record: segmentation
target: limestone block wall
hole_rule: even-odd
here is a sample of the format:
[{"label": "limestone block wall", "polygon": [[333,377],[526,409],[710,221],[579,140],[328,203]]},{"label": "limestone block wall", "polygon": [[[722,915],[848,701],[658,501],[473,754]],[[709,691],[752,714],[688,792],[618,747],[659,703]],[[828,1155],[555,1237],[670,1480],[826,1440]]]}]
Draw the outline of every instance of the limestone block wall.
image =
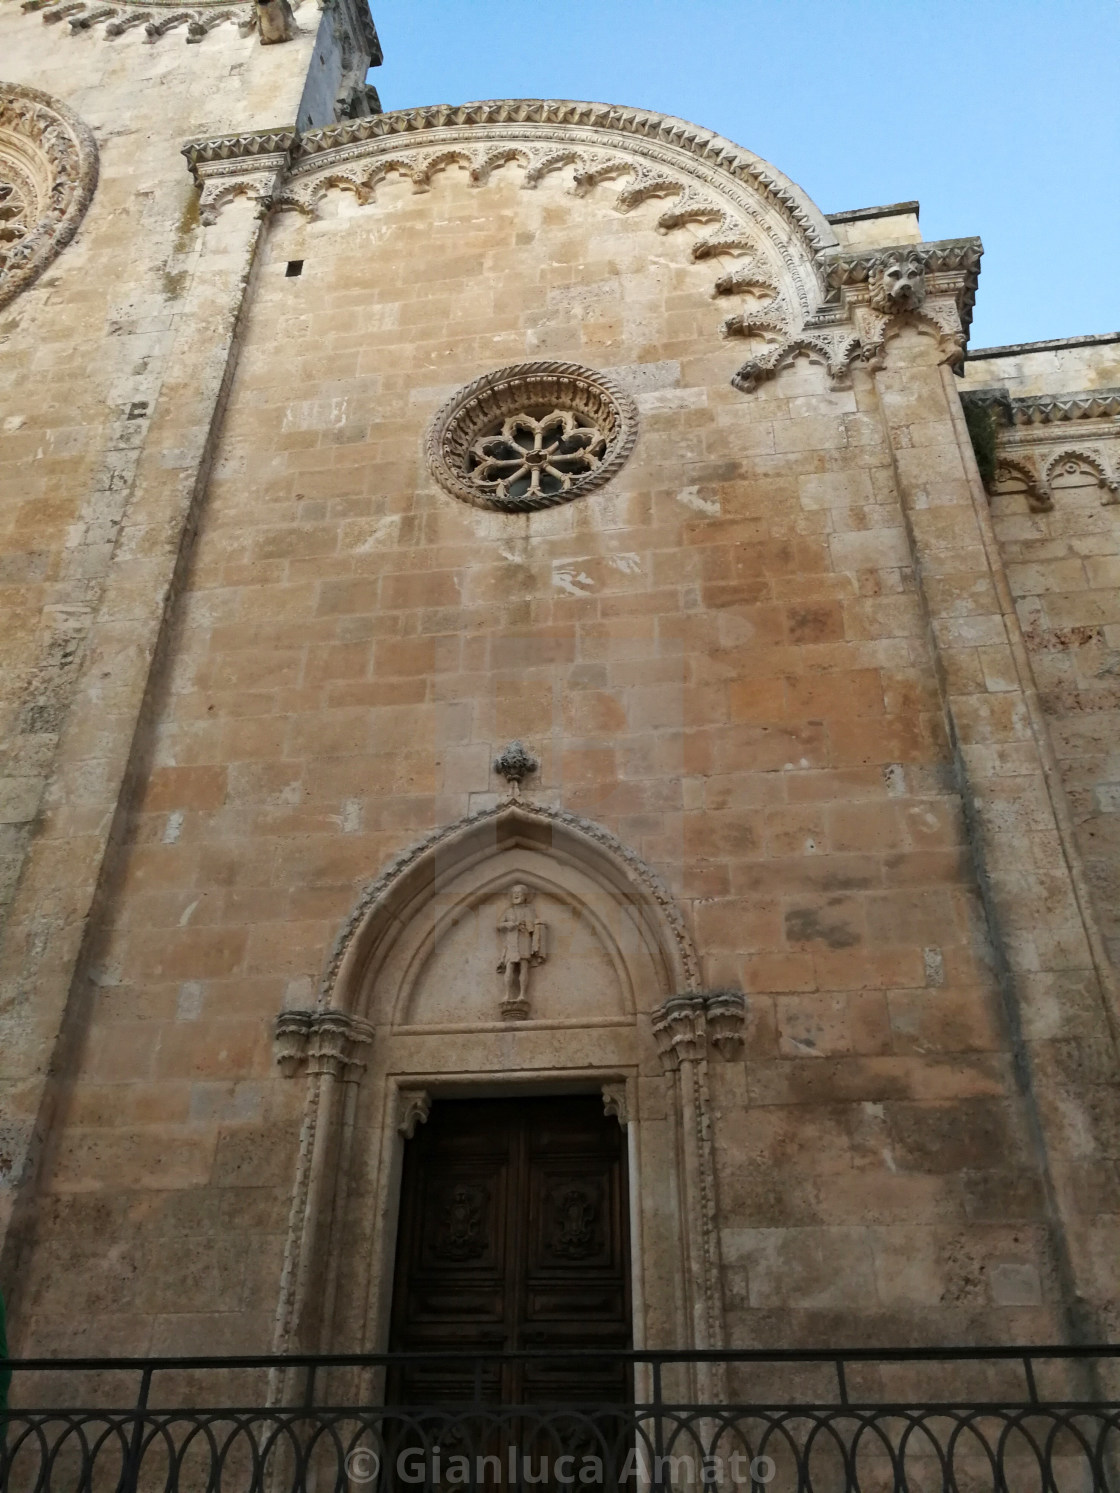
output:
[{"label": "limestone block wall", "polygon": [[988,398],[1000,398],[999,466],[991,500],[993,520],[1077,830],[1077,839],[1114,963],[1120,964],[1120,634],[1120,338],[1113,336],[995,350],[968,360],[964,385]]},{"label": "limestone block wall", "polygon": [[0,9],[0,55],[5,82],[30,86],[62,100],[92,131],[100,158],[98,185],[75,238],[39,279],[0,311],[0,919],[0,1234],[6,1238],[5,1270],[18,1277],[19,1246],[6,1230],[18,1195],[31,1187],[52,1104],[46,1077],[66,1075],[64,1014],[125,786],[166,609],[202,486],[236,348],[237,320],[251,273],[260,225],[253,203],[237,202],[205,238],[199,235],[198,195],[179,153],[185,140],[200,132],[253,129],[296,113],[319,17],[290,42],[268,48],[227,21],[187,44],[185,27],[150,40],[141,24],[109,38],[105,21],[72,32],[65,18],[6,2]]},{"label": "limestone block wall", "polygon": [[[964,760],[1012,804],[1029,737],[981,538],[974,534],[965,440],[928,337],[892,344],[885,373],[857,370],[847,390],[802,358],[748,397],[729,386],[743,351],[721,341],[712,263],[689,258],[696,228],[657,231],[657,201],[619,214],[610,184],[573,195],[570,170],[554,172],[528,193],[515,161],[478,186],[453,162],[422,191],[391,175],[363,205],[348,190],[329,193],[310,222],[290,213],[272,219],[154,727],[151,763],[122,836],[126,854],[97,936],[80,1048],[47,1158],[35,1245],[22,1276],[22,1349],[267,1349],[296,1163],[299,1090],[274,1072],[270,1024],[278,1009],[311,1005],[325,954],[362,886],[414,839],[498,799],[493,754],[519,736],[541,757],[536,796],[602,824],[661,872],[685,912],[710,986],[741,985],[749,1002],[744,1058],[713,1067],[713,1109],[728,1338],[737,1343],[1061,1338],[1068,1281],[1033,1099],[1016,1081],[1017,1035],[1001,1001],[1000,959],[960,801]],[[631,460],[608,487],[584,500],[529,516],[479,512],[437,488],[423,462],[424,430],[444,398],[481,372],[531,357],[609,368],[637,399],[641,432]],[[1054,940],[1030,946],[1037,1002],[1063,1013],[1062,968],[1089,982],[1075,905],[1063,901]],[[1007,844],[994,874],[1029,926],[1040,905]],[[340,1311],[370,1288],[367,1262],[349,1260]],[[639,1090],[654,1114],[661,1080],[651,1070]],[[1037,864],[1058,843],[1039,818]],[[1085,1031],[1099,1036],[1099,1009],[1086,994]],[[1043,1102],[1051,1118],[1062,1096],[1054,1079]],[[1110,1289],[1101,1254],[1095,1297]]]},{"label": "limestone block wall", "polygon": [[51,27],[10,0],[0,8],[4,81],[31,85],[67,102],[93,131],[100,153],[99,185],[77,238],[37,285],[3,310],[2,478],[3,614],[0,623],[0,732],[5,742],[0,908],[10,899],[84,650],[89,621],[98,608],[141,450],[158,409],[165,373],[200,329],[183,313],[200,252],[195,190],[183,168],[178,149],[191,135],[269,125],[286,94],[294,113],[313,37],[267,50],[228,23],[212,31],[201,45],[186,46],[182,29],[149,44],[142,27],[108,40],[99,26],[72,34],[65,20]]}]

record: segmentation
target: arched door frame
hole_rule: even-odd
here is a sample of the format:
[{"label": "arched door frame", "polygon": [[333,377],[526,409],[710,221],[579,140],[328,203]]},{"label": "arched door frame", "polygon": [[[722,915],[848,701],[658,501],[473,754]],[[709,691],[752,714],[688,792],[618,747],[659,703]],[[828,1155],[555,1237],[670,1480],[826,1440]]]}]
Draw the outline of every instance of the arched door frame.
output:
[{"label": "arched door frame", "polygon": [[[328,956],[315,1010],[281,1012],[276,1024],[278,1062],[286,1073],[306,1072],[307,1085],[274,1340],[276,1351],[380,1351],[387,1344],[403,1147],[436,1098],[598,1090],[626,1130],[631,1186],[632,1285],[635,1346],[712,1348],[724,1345],[714,1161],[707,1072],[710,1052],[734,1057],[742,1040],[743,996],[736,991],[702,989],[699,959],[679,907],[654,871],[603,827],[558,809],[514,799],[441,829],[394,861],[363,892]],[[447,909],[493,875],[496,857],[507,867],[507,878],[561,876],[593,911],[606,908],[631,937],[627,953],[636,1008],[627,1020],[581,1029],[529,1022],[509,1032],[479,1030],[464,1060],[448,1037],[393,1027],[409,940],[436,939]],[[643,1185],[643,1167],[659,1179],[658,1189]],[[712,1379],[693,1388],[716,1393]]]}]

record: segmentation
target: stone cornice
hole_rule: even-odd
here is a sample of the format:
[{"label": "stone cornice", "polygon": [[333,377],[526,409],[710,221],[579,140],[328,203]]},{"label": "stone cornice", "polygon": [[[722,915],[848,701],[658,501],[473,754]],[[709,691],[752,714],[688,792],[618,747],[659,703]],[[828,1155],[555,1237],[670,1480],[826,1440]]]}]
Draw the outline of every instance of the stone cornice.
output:
[{"label": "stone cornice", "polygon": [[[524,172],[523,186],[534,188],[551,170],[572,169],[572,193],[581,195],[604,182],[618,182],[614,205],[623,214],[649,199],[665,200],[656,225],[664,233],[690,223],[704,230],[689,246],[693,260],[740,256],[739,271],[719,277],[714,294],[766,293],[766,303],[725,318],[721,333],[751,340],[752,355],[731,381],[746,393],[802,355],[824,364],[835,387],[849,382],[854,365],[881,366],[890,340],[909,325],[936,339],[941,362],[958,363],[964,354],[983,246],[974,238],[853,250],[840,246],[828,221],[793,183],[751,153],[686,121],[626,107],[558,100],[492,100],[456,106],[438,105],[348,120],[295,135],[280,130],[192,143],[186,153],[203,188],[205,220],[236,192],[249,190],[263,204],[314,215],[321,195],[341,187],[368,203],[384,175],[395,171],[412,180],[415,191],[428,191],[435,175],[452,166],[466,169],[472,186],[484,186],[495,170],[515,160]],[[263,181],[264,136],[277,142],[274,177]],[[240,163],[259,172],[252,185],[233,185]],[[899,261],[904,268],[905,296],[899,295]]]},{"label": "stone cornice", "polygon": [[190,141],[181,149],[193,173],[198,179],[198,169],[201,165],[219,162],[254,160],[264,156],[282,155],[286,165],[297,138],[295,127],[283,128],[271,128],[225,136],[213,137]]},{"label": "stone cornice", "polygon": [[823,254],[821,258],[830,288],[839,294],[844,302],[862,299],[861,289],[870,285],[876,274],[893,259],[900,257],[916,261],[922,266],[929,285],[930,294],[951,293],[956,302],[962,330],[967,335],[975,302],[983,248],[981,240],[975,236],[967,238],[895,245],[865,250],[844,249]]},{"label": "stone cornice", "polygon": [[453,126],[458,127],[528,124],[579,126],[650,139],[681,150],[749,184],[799,227],[814,251],[821,252],[836,245],[837,239],[826,218],[794,183],[762,159],[722,137],[679,118],[622,106],[564,100],[490,100],[455,106],[437,105],[393,112],[323,127],[301,135],[297,155],[300,160],[344,146],[387,136],[411,134]]},{"label": "stone cornice", "polygon": [[1003,425],[1022,427],[1115,417],[1120,416],[1120,388],[1111,388],[1054,395],[1011,396],[1005,387],[962,391],[962,402],[992,409]]},{"label": "stone cornice", "polygon": [[290,164],[292,148],[297,137],[294,128],[262,130],[189,142],[182,150],[200,190],[199,205],[201,221],[205,224],[213,223],[220,207],[234,196],[245,195],[257,201],[259,213],[266,213]]}]

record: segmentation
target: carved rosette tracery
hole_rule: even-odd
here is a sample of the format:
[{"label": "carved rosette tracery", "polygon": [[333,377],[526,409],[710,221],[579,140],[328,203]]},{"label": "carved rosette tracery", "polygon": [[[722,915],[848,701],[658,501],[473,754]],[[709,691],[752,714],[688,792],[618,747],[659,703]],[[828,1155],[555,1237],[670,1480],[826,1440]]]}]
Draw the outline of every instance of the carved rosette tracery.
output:
[{"label": "carved rosette tracery", "polygon": [[514,365],[483,375],[457,392],[437,413],[429,429],[426,447],[429,470],[445,491],[471,505],[506,512],[536,511],[586,495],[609,481],[627,460],[637,437],[637,412],[632,398],[608,374],[575,364],[544,361]]},{"label": "carved rosette tracery", "polygon": [[10,302],[19,292],[31,285],[72,239],[93,196],[98,176],[98,151],[91,131],[67,106],[38,89],[0,83],[0,308]]}]

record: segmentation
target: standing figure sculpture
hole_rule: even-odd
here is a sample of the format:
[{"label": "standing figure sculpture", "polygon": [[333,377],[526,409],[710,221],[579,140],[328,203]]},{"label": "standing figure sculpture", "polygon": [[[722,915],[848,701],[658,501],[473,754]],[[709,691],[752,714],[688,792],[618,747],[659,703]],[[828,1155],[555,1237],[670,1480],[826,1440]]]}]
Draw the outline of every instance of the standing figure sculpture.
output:
[{"label": "standing figure sculpture", "polygon": [[511,901],[499,920],[497,930],[501,944],[501,953],[497,968],[498,973],[504,975],[505,993],[501,1006],[502,1017],[506,1019],[525,1019],[529,1013],[528,988],[530,965],[541,965],[545,960],[545,924],[535,917],[531,904],[532,893],[525,884],[517,883],[511,889]]}]

